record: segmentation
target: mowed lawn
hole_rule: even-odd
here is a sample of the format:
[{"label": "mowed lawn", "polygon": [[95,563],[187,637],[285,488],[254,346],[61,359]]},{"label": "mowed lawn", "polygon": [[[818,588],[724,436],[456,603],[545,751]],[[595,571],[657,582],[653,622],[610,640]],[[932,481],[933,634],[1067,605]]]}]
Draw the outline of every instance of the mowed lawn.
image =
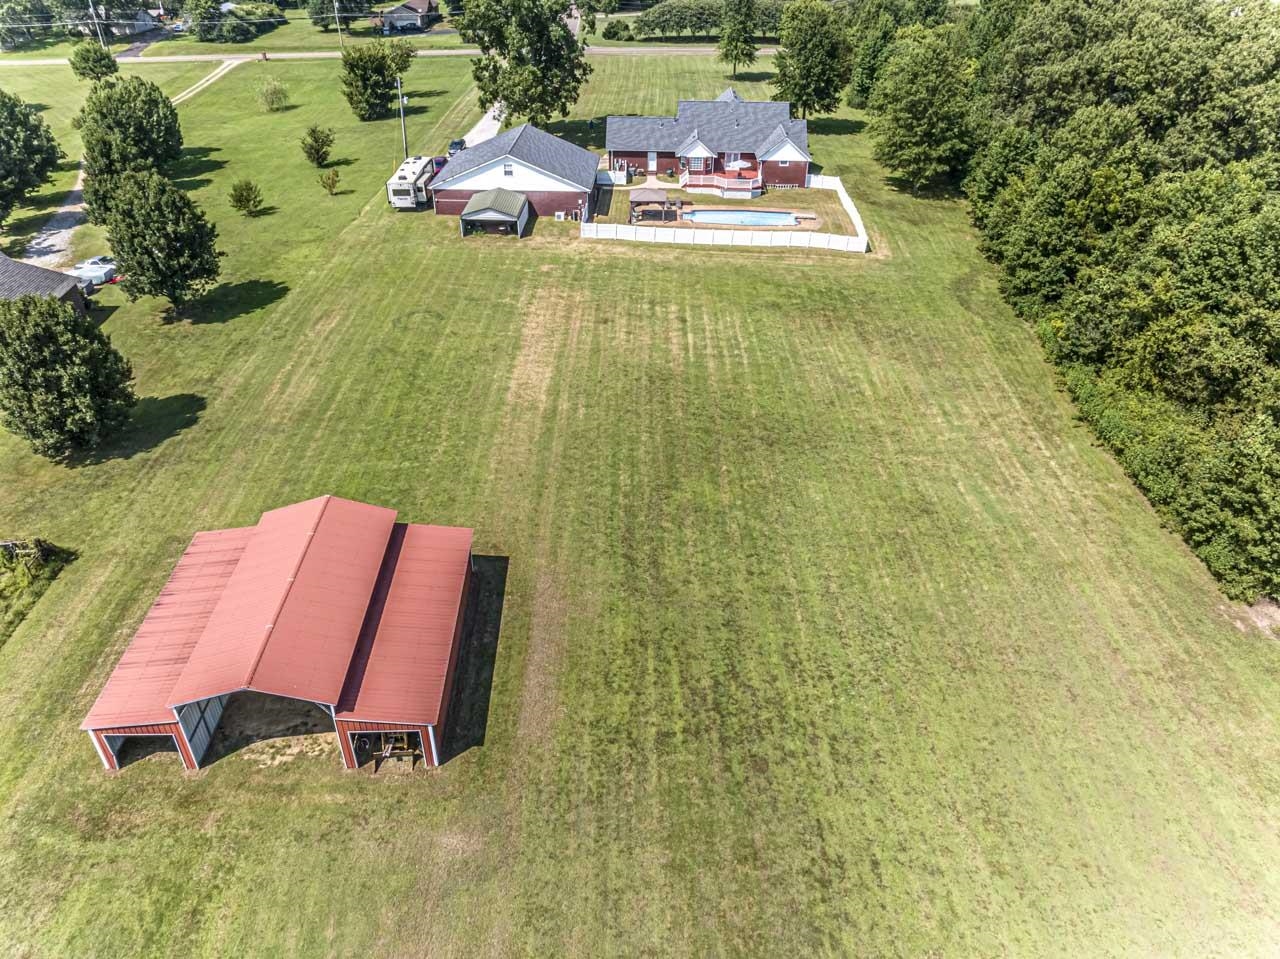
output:
[{"label": "mowed lawn", "polygon": [[[306,15],[297,10],[288,10],[288,22],[243,43],[230,44],[198,40],[190,33],[167,33],[142,51],[142,57],[168,56],[182,54],[228,54],[290,52],[339,51],[345,43],[367,43],[384,36],[366,17],[344,22],[341,38],[336,29],[323,30],[312,23]],[[437,22],[431,30],[406,32],[396,35],[419,49],[464,47],[452,22]]]},{"label": "mowed lawn", "polygon": [[[296,111],[268,117],[252,104],[264,64],[243,65],[182,107],[189,184],[221,229],[227,285],[191,322],[165,324],[154,302],[119,306],[105,327],[135,366],[142,401],[134,429],[98,463],[53,467],[0,435],[0,535],[37,534],[79,553],[0,654],[0,940],[27,956],[797,955],[1267,955],[1280,938],[1279,650],[1214,584],[1073,417],[1029,331],[1005,309],[959,203],[915,199],[889,190],[852,113],[813,124],[813,151],[824,172],[842,175],[872,231],[874,256],[664,248],[577,241],[569,224],[538,223],[532,239],[458,238],[456,220],[388,211],[381,187],[397,156],[398,124],[354,125],[337,92],[335,64],[289,64]],[[479,553],[510,559],[485,743],[430,774],[343,774],[332,738],[282,763],[278,743],[250,745],[187,777],[169,754],[105,775],[79,722],[194,530],[254,522],[261,510],[327,492],[393,506],[405,520],[474,525]],[[578,120],[619,112],[670,112],[678,96],[713,96],[726,84],[712,60],[600,58]],[[479,116],[464,60],[415,63],[412,144],[435,150]],[[336,126],[345,196],[324,197],[293,142],[316,116]],[[224,205],[231,180],[257,178],[273,213],[244,221]],[[766,62],[738,89],[764,94]]]},{"label": "mowed lawn", "polygon": [[[31,238],[62,202],[75,184],[82,147],[79,135],[71,124],[93,84],[77,79],[68,66],[18,66],[0,67],[0,89],[36,106],[66,155],[50,181],[29,197],[25,203],[14,210],[0,227],[0,251],[12,256],[21,256]],[[174,96],[188,89],[216,69],[217,64],[201,63],[160,63],[143,65],[126,64],[121,67],[121,74],[141,76],[157,84],[168,96]]]}]

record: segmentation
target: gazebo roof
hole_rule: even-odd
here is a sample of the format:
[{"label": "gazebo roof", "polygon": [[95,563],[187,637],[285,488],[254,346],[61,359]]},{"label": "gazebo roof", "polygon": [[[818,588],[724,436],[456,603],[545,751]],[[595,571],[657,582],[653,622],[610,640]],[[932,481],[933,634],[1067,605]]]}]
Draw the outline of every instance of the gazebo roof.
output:
[{"label": "gazebo roof", "polygon": [[668,194],[665,190],[646,188],[638,188],[630,191],[628,195],[630,204],[635,205],[646,203],[664,203],[668,201]]}]

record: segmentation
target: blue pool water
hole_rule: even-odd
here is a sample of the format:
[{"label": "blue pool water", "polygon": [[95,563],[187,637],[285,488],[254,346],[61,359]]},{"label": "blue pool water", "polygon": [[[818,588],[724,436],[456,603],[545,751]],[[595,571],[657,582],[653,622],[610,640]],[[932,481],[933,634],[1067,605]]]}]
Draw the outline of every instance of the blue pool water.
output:
[{"label": "blue pool water", "polygon": [[688,221],[720,225],[761,226],[793,226],[798,223],[794,214],[787,212],[739,210],[694,210],[684,213],[683,220]]}]

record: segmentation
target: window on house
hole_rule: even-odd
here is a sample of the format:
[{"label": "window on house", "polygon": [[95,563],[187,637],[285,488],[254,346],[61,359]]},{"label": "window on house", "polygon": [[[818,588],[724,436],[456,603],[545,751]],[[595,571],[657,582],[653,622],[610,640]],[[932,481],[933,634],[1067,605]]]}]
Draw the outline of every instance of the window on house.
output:
[{"label": "window on house", "polygon": [[699,157],[694,157],[689,160],[689,165],[692,170],[703,170],[703,158]]},{"label": "window on house", "polygon": [[777,162],[780,167],[785,167],[789,166],[790,161],[782,160]]},{"label": "window on house", "polygon": [[503,165],[503,175],[509,177],[514,175],[513,164],[507,163]]}]

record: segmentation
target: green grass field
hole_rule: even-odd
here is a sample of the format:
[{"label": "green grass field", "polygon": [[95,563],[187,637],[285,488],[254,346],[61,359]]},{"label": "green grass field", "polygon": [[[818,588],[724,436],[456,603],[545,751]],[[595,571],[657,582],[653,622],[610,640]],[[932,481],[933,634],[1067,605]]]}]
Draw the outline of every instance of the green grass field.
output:
[{"label": "green grass field", "polygon": [[[382,38],[382,34],[365,20],[356,20],[344,25],[343,36],[340,40],[337,30],[322,30],[296,11],[290,11],[288,23],[267,32],[246,43],[231,44],[197,41],[192,35],[172,34],[146,48],[142,55],[147,57],[202,53],[235,55],[244,53],[305,52],[328,50],[338,51],[344,42],[365,43]],[[451,24],[440,23],[433,30],[419,33],[407,32],[399,36],[418,48],[451,48],[464,46]]]},{"label": "green grass field", "polygon": [[[31,238],[63,200],[75,184],[82,147],[78,133],[72,127],[72,119],[78,112],[92,84],[75,78],[68,66],[34,66],[0,70],[0,89],[20,97],[28,103],[38,105],[44,118],[66,155],[52,179],[28,198],[27,202],[15,209],[0,229],[0,251],[12,256],[20,256]],[[140,75],[157,83],[170,97],[186,90],[215,69],[217,64],[199,63],[161,63],[144,65],[125,64],[121,73]]]},{"label": "green grass field", "polygon": [[[874,163],[860,117],[847,112],[812,124],[814,159],[846,182],[872,232],[873,256],[663,248],[578,241],[570,225],[539,222],[531,239],[458,238],[456,220],[389,211],[381,187],[398,154],[397,123],[352,123],[329,62],[287,66],[296,110],[271,117],[252,103],[260,75],[286,67],[241,66],[180,108],[190,156],[180,174],[221,229],[225,280],[192,322],[165,324],[158,303],[116,304],[104,327],[134,364],[141,402],[131,431],[92,465],[52,466],[0,434],[0,536],[37,535],[78,552],[0,653],[0,942],[23,956],[812,955],[1269,955],[1280,937],[1279,649],[1215,585],[1076,420],[1031,334],[1004,306],[960,204],[897,194]],[[394,506],[405,520],[475,525],[478,553],[510,558],[485,743],[428,775],[342,773],[334,739],[253,744],[188,777],[171,754],[147,758],[109,777],[78,724],[194,530],[255,521],[261,510],[327,492]],[[671,110],[678,96],[714,96],[726,83],[712,60],[601,58],[575,119]],[[415,63],[412,144],[437,149],[480,114],[463,59]],[[324,197],[292,141],[316,117],[336,126],[345,196]],[[224,204],[229,182],[247,173],[259,181],[273,213],[245,221]],[[764,95],[767,63],[739,89]]]}]

